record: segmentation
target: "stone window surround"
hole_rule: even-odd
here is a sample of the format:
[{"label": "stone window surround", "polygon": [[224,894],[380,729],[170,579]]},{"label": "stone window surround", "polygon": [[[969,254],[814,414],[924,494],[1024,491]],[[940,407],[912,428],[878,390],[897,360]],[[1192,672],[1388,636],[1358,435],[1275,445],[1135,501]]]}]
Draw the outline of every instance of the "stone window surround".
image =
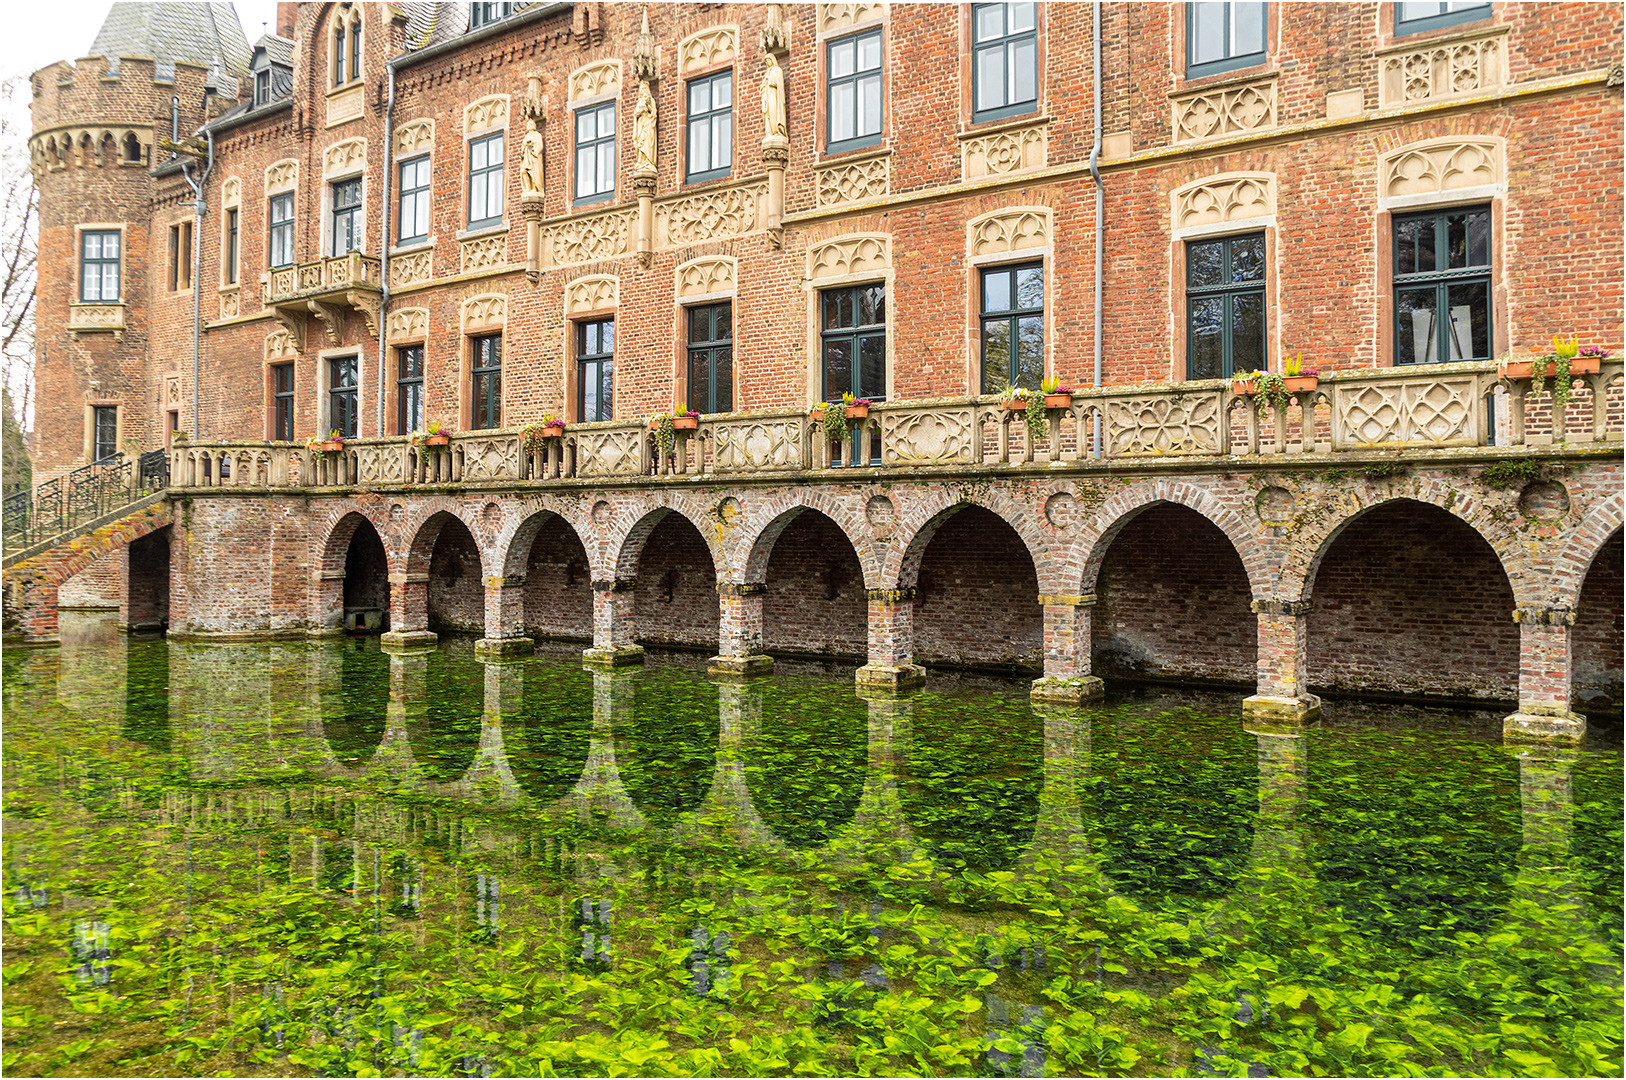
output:
[{"label": "stone window surround", "polygon": [[297,432],[301,393],[299,354],[287,355],[280,352],[275,356],[270,355],[270,339],[262,356],[262,375],[264,410],[265,439],[272,442],[275,438],[275,413],[276,405],[275,368],[284,365],[291,366],[293,373],[293,399],[294,431]]},{"label": "stone window surround", "polygon": [[1507,6],[1503,0],[1492,0],[1489,11],[1481,18],[1445,26],[1399,34],[1395,32],[1395,4],[1391,2],[1377,3],[1376,46],[1378,50],[1415,45],[1421,46],[1462,34],[1471,34],[1488,28],[1505,26],[1505,10]]},{"label": "stone window surround", "polygon": [[[741,176],[742,162],[741,90],[742,82],[739,67],[741,56],[738,27],[731,23],[708,27],[685,37],[679,44],[677,52],[679,58],[677,116],[678,153],[674,156],[675,174],[673,188],[698,188],[708,185],[729,183]],[[730,166],[727,174],[700,180],[689,180],[688,175],[688,85],[693,80],[716,74],[725,70],[732,71],[730,119],[732,125]],[[726,60],[705,64],[685,65],[686,46],[693,40],[718,31],[731,31],[734,37],[734,50]]]},{"label": "stone window surround", "polygon": [[[888,152],[891,146],[891,110],[890,106],[891,68],[889,52],[892,40],[890,21],[891,4],[881,4],[879,13],[857,21],[820,30],[815,41],[815,154],[814,163],[854,156],[860,157]],[[881,30],[881,126],[878,141],[870,144],[832,152],[828,148],[828,46],[832,42],[877,28]]]},{"label": "stone window surround", "polygon": [[[499,337],[500,358],[505,372],[510,361],[510,354],[506,337],[507,307],[512,298],[502,294],[481,294],[467,299],[460,305],[459,320],[457,395],[458,419],[455,430],[466,432],[472,430],[474,406],[473,399],[473,377],[474,339],[493,336]],[[470,325],[471,307],[478,301],[487,300],[494,296],[503,298],[502,312],[477,325]],[[506,397],[510,383],[510,379],[502,378],[499,396],[499,426],[507,422],[509,415],[506,405]]]},{"label": "stone window surround", "polygon": [[[982,314],[982,271],[1002,266],[1041,262],[1044,280],[1043,319],[1045,376],[1055,375],[1055,317],[1058,305],[1054,267],[1054,212],[1045,205],[1003,207],[973,216],[966,223],[965,320],[965,356],[964,365],[965,393],[974,396],[980,394],[982,382],[981,320]],[[1049,217],[1049,234],[1044,244],[978,255],[974,253],[972,239],[974,227],[978,222],[1018,212],[1040,212]]]},{"label": "stone window surround", "polygon": [[[126,256],[128,237],[125,223],[100,222],[85,222],[74,225],[74,257],[73,261],[75,280],[71,293],[71,304],[122,304],[126,302]],[[83,244],[82,233],[87,232],[119,232],[119,297],[114,300],[85,300],[82,295],[83,285]]]},{"label": "stone window surround", "polygon": [[[590,97],[570,101],[568,108],[568,139],[569,151],[565,185],[567,213],[583,212],[619,204],[622,187],[621,167],[623,114],[619,86],[614,90]],[[588,197],[590,201],[578,203],[576,199],[577,160],[578,144],[576,133],[576,121],[578,110],[595,108],[608,102],[614,102],[615,125],[613,181],[610,190]]]},{"label": "stone window surround", "polygon": [[1186,13],[1184,4],[1170,5],[1170,96],[1176,96],[1189,90],[1208,89],[1234,82],[1248,81],[1280,71],[1280,15],[1281,3],[1277,0],[1271,0],[1267,4],[1265,19],[1265,58],[1262,63],[1191,78],[1186,77]]},{"label": "stone window surround", "polygon": [[[1375,208],[1375,237],[1376,303],[1374,367],[1394,367],[1394,346],[1393,217],[1419,211],[1457,207],[1489,206],[1491,217],[1491,329],[1490,356],[1499,356],[1508,349],[1511,338],[1507,275],[1505,218],[1506,214],[1505,141],[1493,136],[1472,136],[1473,141],[1493,141],[1499,154],[1495,166],[1496,183],[1402,196],[1380,197]],[[1439,144],[1464,141],[1460,138],[1429,139],[1399,147],[1379,157],[1379,193],[1383,191],[1382,174],[1385,162],[1413,150]],[[1433,365],[1406,365],[1424,370]]]},{"label": "stone window surround", "polygon": [[[361,28],[360,49],[364,53],[367,36],[361,3],[345,3],[336,7],[324,31],[329,72],[328,93],[343,92],[365,77],[364,64],[350,58],[350,52],[357,40],[352,31],[353,24]],[[333,31],[342,25],[345,38],[345,61],[358,73],[353,77],[346,71],[339,71],[334,68],[338,58],[334,48],[336,36]]]},{"label": "stone window surround", "polygon": [[1188,382],[1188,311],[1186,301],[1186,242],[1263,231],[1265,240],[1265,281],[1264,285],[1266,332],[1265,338],[1266,370],[1280,372],[1282,364],[1280,281],[1282,277],[1278,242],[1276,176],[1270,173],[1243,172],[1210,175],[1181,185],[1171,193],[1171,203],[1185,190],[1244,178],[1269,179],[1269,212],[1212,223],[1180,227],[1171,219],[1169,259],[1170,305],[1169,339],[1171,360],[1167,377],[1174,382]]},{"label": "stone window surround", "polygon": [[1034,109],[1030,112],[978,121],[974,120],[975,110],[973,65],[974,59],[972,3],[959,3],[960,129],[960,133],[979,133],[988,129],[1039,119],[1048,115],[1048,32],[1049,2],[1037,3],[1036,50],[1036,77],[1037,97]]},{"label": "stone window surround", "polygon": [[[511,113],[511,97],[506,94],[494,94],[482,97],[468,104],[464,110],[464,122],[460,185],[462,192],[459,239],[482,235],[487,232],[506,228],[510,206],[509,177],[510,155],[513,149],[512,141],[507,130]],[[472,193],[470,170],[472,159],[472,141],[486,137],[496,132],[503,133],[503,212],[498,221],[473,227],[469,225]],[[501,105],[500,114],[495,107],[500,100]],[[489,119],[482,117],[481,113],[490,113]]]},{"label": "stone window surround", "polygon": [[100,394],[86,400],[83,406],[83,434],[81,455],[84,463],[89,464],[92,458],[94,435],[95,409],[111,407],[115,410],[115,450],[122,449],[125,431],[125,410],[120,399]]},{"label": "stone window surround", "polygon": [[[578,323],[618,318],[620,280],[616,275],[589,274],[567,282],[562,294],[563,334],[561,385],[563,394],[563,418],[570,423],[581,422],[579,408],[577,348],[578,344]],[[589,306],[584,306],[576,298],[583,295],[582,285],[596,283],[613,282],[613,292],[599,292],[597,299],[585,301]],[[620,371],[617,365],[612,374],[612,405],[618,399]],[[619,353],[619,335],[615,352]]]},{"label": "stone window surround", "polygon": [[319,251],[328,256],[332,251],[332,228],[333,188],[335,184],[359,178],[361,182],[359,209],[360,235],[357,250],[365,254],[369,249],[369,239],[368,232],[370,189],[366,157],[331,173],[324,172],[322,179],[319,236]]},{"label": "stone window surround", "polygon": [[[895,399],[896,295],[895,285],[896,267],[892,251],[892,233],[862,232],[830,236],[809,244],[802,285],[806,296],[806,395],[809,409],[822,401],[823,371],[821,312],[821,293],[829,288],[881,282],[886,290],[886,395],[888,400]],[[837,273],[814,276],[815,255],[822,249],[834,243],[861,238],[879,240],[884,247],[884,259],[876,265],[855,272]],[[736,400],[740,389],[736,384]]]},{"label": "stone window surround", "polygon": [[[165,271],[165,294],[172,296],[183,296],[191,293],[196,283],[198,268],[193,265],[193,235],[196,223],[192,216],[183,216],[167,223],[165,227],[168,235]],[[121,297],[123,292],[121,266]]]},{"label": "stone window surround", "polygon": [[[288,265],[297,265],[299,260],[300,240],[298,227],[300,190],[299,182],[300,168],[296,159],[282,159],[269,165],[264,172],[264,247],[263,251],[264,265],[267,269],[275,269],[271,262],[271,203],[275,197],[285,194],[292,194],[293,215]],[[274,174],[281,171],[283,179],[273,179]]]},{"label": "stone window surround", "polygon": [[[227,179],[222,183],[220,213],[220,290],[229,290],[239,288],[242,282],[242,271],[243,218],[241,210],[242,180],[234,176]],[[229,241],[228,212],[232,209],[238,209],[237,262],[236,281],[228,280],[229,267],[226,255],[230,246]]]},{"label": "stone window surround", "polygon": [[[388,395],[385,412],[385,424],[388,434],[403,435],[410,433],[399,429],[399,410],[395,407],[399,373],[399,348],[416,345],[424,348],[423,406],[426,419],[428,414],[430,382],[427,377],[429,369],[428,331],[429,311],[424,308],[403,308],[391,312],[385,332],[386,391]],[[395,328],[404,324],[411,327],[406,332],[397,333]],[[416,320],[407,317],[421,315],[421,323],[416,326],[410,326]]]},{"label": "stone window surround", "polygon": [[[428,190],[430,205],[430,229],[434,226],[433,208],[434,202],[435,137],[437,126],[433,118],[420,117],[397,126],[393,138],[388,167],[394,171],[391,176],[391,192],[396,205],[390,210],[399,215],[399,196],[400,164],[423,156],[429,159],[430,184]],[[437,239],[433,233],[405,244],[400,243],[398,216],[390,225],[389,233],[391,240],[390,255],[435,246]]]},{"label": "stone window surround", "polygon": [[[738,288],[738,262],[733,256],[709,255],[687,260],[674,269],[673,342],[671,361],[673,378],[673,402],[688,402],[688,308],[726,302],[733,304],[731,316],[733,343],[732,353],[734,410],[739,411],[749,407],[744,403],[739,373],[738,359],[740,355],[741,331],[737,298]],[[683,269],[699,264],[725,262],[731,264],[733,271],[725,288],[702,292],[682,292]]]}]

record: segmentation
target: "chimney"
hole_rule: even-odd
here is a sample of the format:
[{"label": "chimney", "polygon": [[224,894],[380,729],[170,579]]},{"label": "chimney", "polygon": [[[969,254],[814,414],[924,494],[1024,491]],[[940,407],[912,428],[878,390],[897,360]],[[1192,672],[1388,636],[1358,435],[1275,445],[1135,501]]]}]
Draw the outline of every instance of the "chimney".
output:
[{"label": "chimney", "polygon": [[277,5],[276,34],[281,37],[291,39],[293,38],[299,3],[286,0],[280,0]]}]

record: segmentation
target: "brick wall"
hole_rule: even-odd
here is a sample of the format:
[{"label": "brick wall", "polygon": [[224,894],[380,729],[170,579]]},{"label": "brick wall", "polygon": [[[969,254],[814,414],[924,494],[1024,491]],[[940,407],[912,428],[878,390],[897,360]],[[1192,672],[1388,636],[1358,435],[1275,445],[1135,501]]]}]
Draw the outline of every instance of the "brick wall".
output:
[{"label": "brick wall", "polygon": [[1038,580],[1031,554],[1015,531],[995,514],[981,507],[970,507],[956,513],[940,527],[922,554],[914,613],[915,654],[917,662],[1009,666],[1030,669],[1042,668],[1042,609],[1038,602]]},{"label": "brick wall", "polygon": [[429,569],[428,608],[428,626],[435,632],[484,633],[484,614],[485,592],[480,558],[473,537],[460,521],[448,519],[442,527],[434,547]]},{"label": "brick wall", "polygon": [[1622,659],[1623,625],[1623,597],[1626,593],[1626,584],[1623,580],[1623,544],[1621,532],[1617,531],[1595,557],[1584,581],[1572,636],[1572,694],[1582,711],[1589,704],[1611,704],[1618,709],[1622,701],[1623,669]]},{"label": "brick wall", "polygon": [[116,552],[95,561],[84,570],[72,577],[59,588],[59,608],[117,608],[124,591],[124,569],[122,565],[122,553]]},{"label": "brick wall", "polygon": [[713,649],[719,641],[719,610],[715,572],[709,550],[694,525],[678,514],[669,514],[654,528],[645,544],[636,573],[635,612],[636,641],[646,645],[686,645]]},{"label": "brick wall", "polygon": [[1092,614],[1093,661],[1099,675],[1126,677],[1144,676],[1252,684],[1256,675],[1257,621],[1250,609],[1251,591],[1245,570],[1228,537],[1198,513],[1183,506],[1160,504],[1141,512],[1119,533],[1109,549],[1096,584],[1097,603]]},{"label": "brick wall", "polygon": [[592,598],[591,576],[585,550],[573,529],[563,519],[555,518],[542,526],[531,547],[525,571],[525,625],[527,635],[539,638],[554,637],[585,641],[592,640]]},{"label": "brick wall", "polygon": [[764,637],[766,649],[856,658],[865,656],[867,641],[867,602],[862,570],[850,540],[832,520],[816,512],[804,512],[783,530],[775,544],[768,564],[763,602]]},{"label": "brick wall", "polygon": [[1407,501],[1378,507],[1352,522],[1329,547],[1313,582],[1313,604],[1309,620],[1309,682],[1313,688],[1397,692],[1506,700],[1517,697],[1520,631],[1510,617],[1515,603],[1506,575],[1489,545],[1466,525],[1443,511]]}]

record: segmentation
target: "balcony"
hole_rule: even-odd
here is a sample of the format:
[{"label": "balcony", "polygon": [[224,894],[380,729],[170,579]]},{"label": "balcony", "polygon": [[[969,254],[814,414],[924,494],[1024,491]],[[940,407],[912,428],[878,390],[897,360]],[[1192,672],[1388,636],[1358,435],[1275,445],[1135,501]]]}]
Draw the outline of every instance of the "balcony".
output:
[{"label": "balcony", "polygon": [[175,486],[323,487],[635,482],[745,476],[788,479],[898,473],[995,474],[1140,468],[1180,470],[1466,459],[1525,453],[1527,447],[1620,451],[1623,425],[1621,361],[1606,361],[1598,374],[1578,376],[1567,407],[1554,418],[1550,396],[1527,402],[1528,384],[1501,380],[1495,365],[1477,362],[1334,373],[1280,407],[1234,393],[1228,380],[1113,387],[1078,392],[1066,409],[1047,410],[1042,432],[1030,431],[1023,415],[988,397],[889,402],[872,406],[867,418],[850,422],[841,440],[829,441],[803,408],[704,416],[694,431],[676,431],[665,453],[647,423],[626,421],[573,425],[563,435],[529,449],[517,428],[456,433],[445,448],[415,447],[402,437],[348,440],[339,454],[320,454],[291,443],[195,443],[175,448],[172,468]]},{"label": "balcony", "polygon": [[344,309],[348,307],[361,313],[370,334],[377,335],[382,289],[381,260],[353,251],[346,254],[271,270],[262,276],[262,300],[287,330],[299,350],[305,350],[305,330],[308,317],[313,315],[321,322],[334,346],[341,345]]}]

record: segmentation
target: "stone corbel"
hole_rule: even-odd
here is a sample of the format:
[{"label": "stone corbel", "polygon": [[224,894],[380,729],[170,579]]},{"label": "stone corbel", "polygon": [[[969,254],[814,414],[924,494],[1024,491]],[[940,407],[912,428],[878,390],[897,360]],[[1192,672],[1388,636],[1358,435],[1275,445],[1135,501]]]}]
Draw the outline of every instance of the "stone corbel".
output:
[{"label": "stone corbel", "polygon": [[291,345],[294,351],[303,352],[305,348],[305,328],[306,320],[304,316],[284,307],[272,307],[272,313],[287,333]]},{"label": "stone corbel", "polygon": [[353,290],[346,293],[346,300],[349,305],[361,313],[367,332],[377,338],[379,334],[380,297],[376,294]]},{"label": "stone corbel", "polygon": [[343,309],[339,306],[312,299],[307,301],[307,305],[312,314],[318,318],[326,329],[333,346],[337,347],[342,344]]},{"label": "stone corbel", "polygon": [[638,201],[637,248],[638,260],[641,266],[647,268],[652,265],[653,197],[656,187],[656,175],[652,172],[635,172],[633,178],[633,189]]}]

